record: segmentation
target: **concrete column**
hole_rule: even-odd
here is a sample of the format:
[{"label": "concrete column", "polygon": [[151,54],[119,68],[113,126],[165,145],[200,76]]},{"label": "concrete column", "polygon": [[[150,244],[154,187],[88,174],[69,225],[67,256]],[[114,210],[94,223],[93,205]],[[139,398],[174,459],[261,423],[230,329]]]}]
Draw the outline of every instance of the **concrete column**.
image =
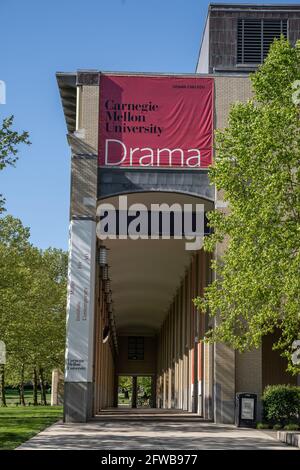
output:
[{"label": "concrete column", "polygon": [[151,378],[151,394],[150,407],[152,408],[156,408],[156,378],[157,377],[153,376]]},{"label": "concrete column", "polygon": [[[204,337],[206,331],[205,320],[205,316],[196,309],[196,326],[198,341],[198,414],[202,416],[204,415],[204,403],[205,399],[204,392],[205,374],[204,376],[205,352],[205,346],[202,341]],[[197,256],[197,294],[202,296],[205,288],[209,281],[209,273],[208,256],[202,249]]]},{"label": "concrete column", "polygon": [[208,420],[214,419],[213,400],[213,346],[210,344],[204,344],[203,347],[203,381],[203,417]]},{"label": "concrete column", "polygon": [[179,293],[179,319],[178,317],[179,325],[179,409],[183,409],[183,355],[184,347],[183,326],[183,321],[182,314],[183,306],[182,302],[183,290],[182,284]]},{"label": "concrete column", "polygon": [[244,392],[253,393],[257,394],[258,399],[257,404],[257,419],[260,420],[262,419],[262,408],[261,397],[263,390],[263,380],[262,373],[263,369],[262,362],[262,348],[258,348],[253,350],[242,353],[236,352],[235,356],[236,358],[236,378],[235,382],[236,388],[236,393],[240,392]]},{"label": "concrete column", "polygon": [[101,383],[100,379],[101,363],[101,354],[100,356],[101,344],[99,335],[99,331],[101,331],[101,298],[102,292],[101,285],[101,281],[99,278],[99,267],[96,267],[95,297],[95,305],[96,303],[95,312],[95,321],[94,344],[94,414],[98,413],[100,409],[100,403]]},{"label": "concrete column", "polygon": [[[195,307],[192,302],[192,332],[193,354],[193,379],[192,388],[192,412],[197,413],[198,411],[198,349],[198,332],[197,313]],[[198,274],[197,269],[198,267],[197,256],[195,256],[192,262],[192,272],[191,299],[195,298],[197,294],[198,280]]]},{"label": "concrete column", "polygon": [[118,377],[114,370],[113,385],[113,407],[117,407],[118,405]]},{"label": "concrete column", "polygon": [[168,327],[167,331],[168,339],[168,400],[167,398],[168,403],[167,408],[171,409],[172,405],[172,338],[171,334],[172,332],[171,317],[169,312],[168,319]]},{"label": "concrete column", "polygon": [[137,408],[137,376],[133,376],[132,379],[132,408]]},{"label": "concrete column", "polygon": [[163,325],[163,365],[162,369],[163,389],[163,401],[162,406],[163,408],[167,408],[167,377],[166,373],[167,365],[167,347],[166,328],[166,320]]},{"label": "concrete column", "polygon": [[174,300],[171,309],[170,315],[171,317],[171,337],[172,341],[171,354],[171,408],[175,408],[175,302]]},{"label": "concrete column", "polygon": [[186,277],[183,284],[183,307],[182,312],[183,330],[182,328],[183,334],[183,384],[182,382],[183,390],[183,410],[188,410],[188,376],[189,378],[188,369],[188,342],[187,323],[188,325],[187,316],[188,315],[187,308],[187,294]]},{"label": "concrete column", "polygon": [[100,314],[99,330],[97,333],[99,344],[99,359],[98,357],[99,365],[99,409],[102,409],[104,406],[104,377],[106,372],[104,369],[104,345],[102,341],[103,318],[104,316],[105,301],[104,296],[102,290],[100,300],[101,303]]},{"label": "concrete column", "polygon": [[192,375],[193,367],[192,334],[192,320],[191,297],[192,292],[191,287],[191,269],[189,268],[187,275],[187,293],[186,304],[187,326],[187,337],[188,359],[188,364],[187,387],[187,392],[188,390],[187,397],[188,399],[187,408],[189,412],[192,412]]},{"label": "concrete column", "polygon": [[68,291],[67,316],[65,382],[64,411],[64,419],[68,422],[85,422],[93,413],[93,386],[94,320],[95,272],[96,225],[94,220],[87,218],[79,220],[72,220],[70,226],[70,243],[68,277]]},{"label": "concrete column", "polygon": [[179,305],[180,291],[178,291],[176,296],[175,309],[175,408],[178,409],[179,407],[179,387],[180,389],[179,380],[179,333],[180,335],[179,328],[178,320],[179,316]]},{"label": "concrete column", "polygon": [[[203,396],[203,416],[205,419],[212,420],[214,419],[214,403],[213,396],[214,388],[213,384],[214,378],[214,360],[213,356],[214,350],[213,345],[205,343],[203,345],[203,373],[202,378],[203,384],[202,388]],[[205,270],[203,266],[202,274],[205,279],[205,284],[202,286],[205,287],[209,283],[211,279],[212,273],[210,266],[211,262],[211,255],[204,253],[202,255],[204,260]],[[201,338],[203,338],[205,334],[210,328],[208,315],[201,315],[200,320],[201,318]]]},{"label": "concrete column", "polygon": [[225,344],[217,343],[214,346],[214,419],[216,423],[234,424],[235,408],[235,352]]},{"label": "concrete column", "polygon": [[107,358],[108,352],[107,348],[108,342],[103,345],[103,373],[103,385],[104,391],[103,389],[104,403],[104,408],[108,407],[107,406],[107,397],[108,377],[108,362]]},{"label": "concrete column", "polygon": [[64,383],[63,378],[63,373],[58,369],[53,369],[52,371],[52,375],[51,396],[51,406],[55,406],[63,404]]},{"label": "concrete column", "polygon": [[[235,409],[235,352],[225,344],[216,343],[214,346],[214,415],[216,423],[234,423]],[[226,251],[227,239],[222,242],[217,244],[214,256],[217,262],[221,261]],[[216,191],[215,198],[216,201],[223,201],[223,191]],[[225,214],[229,211],[228,207],[215,210],[222,210]],[[215,321],[215,327],[218,323],[218,319],[216,316]],[[215,271],[212,276],[216,278],[217,274]]]}]

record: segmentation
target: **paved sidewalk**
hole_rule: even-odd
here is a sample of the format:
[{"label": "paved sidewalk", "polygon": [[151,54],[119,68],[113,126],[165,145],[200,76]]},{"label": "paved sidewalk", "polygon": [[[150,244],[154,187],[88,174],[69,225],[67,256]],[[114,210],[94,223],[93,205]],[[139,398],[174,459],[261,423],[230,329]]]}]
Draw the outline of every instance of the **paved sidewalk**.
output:
[{"label": "paved sidewalk", "polygon": [[43,449],[52,450],[88,449],[111,450],[135,450],[139,449],[154,450],[237,449],[264,449],[277,450],[284,449],[288,450],[292,448],[276,440],[276,433],[265,432],[253,429],[238,428],[228,425],[218,425],[201,420],[198,416],[186,413],[157,410],[140,410],[116,411],[109,410],[102,413],[96,418],[85,424],[65,424],[61,422],[55,424],[40,433],[22,445],[18,449],[25,450],[32,449],[39,450]]}]

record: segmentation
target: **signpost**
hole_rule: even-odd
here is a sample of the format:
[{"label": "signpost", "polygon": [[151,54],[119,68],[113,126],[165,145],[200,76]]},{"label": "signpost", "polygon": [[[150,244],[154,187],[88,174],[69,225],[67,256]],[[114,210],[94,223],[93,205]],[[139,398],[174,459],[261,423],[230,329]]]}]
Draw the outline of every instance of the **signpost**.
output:
[{"label": "signpost", "polygon": [[257,396],[256,394],[250,393],[237,393],[236,398],[236,411],[235,422],[236,426],[241,427],[254,427],[256,423]]}]

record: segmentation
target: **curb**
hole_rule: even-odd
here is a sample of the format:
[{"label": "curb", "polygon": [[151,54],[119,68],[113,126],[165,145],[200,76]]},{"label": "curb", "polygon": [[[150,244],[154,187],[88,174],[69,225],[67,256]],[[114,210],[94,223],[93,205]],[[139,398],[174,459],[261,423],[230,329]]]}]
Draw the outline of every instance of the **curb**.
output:
[{"label": "curb", "polygon": [[286,443],[288,445],[300,448],[300,432],[298,431],[278,431],[277,434],[277,439],[282,442]]}]

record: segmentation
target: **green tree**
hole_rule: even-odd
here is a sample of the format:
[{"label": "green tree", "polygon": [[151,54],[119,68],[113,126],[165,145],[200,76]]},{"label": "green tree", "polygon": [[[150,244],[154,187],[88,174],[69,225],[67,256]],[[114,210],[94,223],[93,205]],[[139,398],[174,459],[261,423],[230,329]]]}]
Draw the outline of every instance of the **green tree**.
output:
[{"label": "green tree", "polygon": [[288,369],[294,373],[299,372],[299,367],[291,362],[292,343],[298,337],[300,329],[300,144],[299,109],[292,99],[294,81],[300,79],[300,46],[293,48],[286,39],[282,38],[274,42],[264,63],[251,78],[254,94],[253,99],[245,103],[236,103],[231,109],[227,128],[216,133],[216,161],[210,172],[210,178],[217,188],[224,190],[225,199],[229,204],[229,211],[215,211],[209,214],[209,222],[214,232],[205,243],[205,249],[213,251],[220,240],[228,239],[228,245],[223,257],[214,261],[213,266],[217,274],[216,280],[207,288],[203,297],[195,299],[195,303],[202,311],[218,317],[217,326],[207,333],[207,340],[224,342],[241,351],[260,346],[263,335],[279,330],[280,340],[274,344],[288,360]]},{"label": "green tree", "polygon": [[34,290],[35,294],[29,301],[31,305],[30,309],[33,313],[38,330],[34,334],[34,346],[33,375],[35,368],[38,372],[40,381],[42,396],[42,402],[46,405],[45,381],[49,381],[51,377],[51,372],[53,368],[63,369],[64,359],[65,333],[66,300],[67,280],[67,253],[61,250],[50,248],[41,253],[41,262],[39,270],[37,271],[36,282]]},{"label": "green tree", "polygon": [[[24,392],[24,383],[32,379],[33,384],[33,403],[37,405],[37,387],[39,378],[43,405],[47,404],[46,397],[45,383],[50,380],[52,368],[63,368],[63,363],[65,336],[65,306],[67,275],[67,254],[61,250],[53,249],[42,251],[32,246],[29,242],[29,229],[23,227],[20,221],[9,216],[0,218],[0,338],[6,343],[8,361],[6,367],[6,382],[19,388],[20,398],[20,403],[25,405]],[[4,379],[2,388],[3,404],[5,403]],[[3,367],[2,378],[4,373]]]},{"label": "green tree", "polygon": [[[0,170],[3,170],[7,165],[15,166],[16,162],[18,158],[18,146],[23,143],[28,145],[30,144],[28,132],[24,131],[22,133],[12,130],[12,127],[14,118],[15,117],[11,116],[3,120],[2,125],[0,128]],[[2,194],[0,194],[0,212],[3,211],[4,200]]]},{"label": "green tree", "polygon": [[[26,290],[26,278],[28,274],[24,260],[29,246],[29,229],[24,227],[20,221],[11,216],[7,216],[0,219],[0,338],[6,343],[8,359],[16,348],[20,350],[20,345],[19,338],[24,319],[22,315],[22,302],[23,294]],[[1,368],[1,404],[5,407],[5,368],[3,364]],[[13,367],[18,368],[15,362]]]},{"label": "green tree", "polygon": [[152,377],[144,376],[140,376],[142,377],[138,377],[138,388],[139,393],[143,394],[146,398],[149,398],[151,395],[151,391]]},{"label": "green tree", "polygon": [[137,378],[138,400],[139,404],[143,406],[150,404],[149,401],[151,397],[152,381],[152,377],[144,376],[142,376]]},{"label": "green tree", "polygon": [[[0,171],[4,169],[7,165],[14,166],[18,158],[18,146],[23,143],[28,145],[30,144],[28,132],[23,131],[22,133],[15,132],[12,128],[14,117],[12,116],[4,119],[0,128]],[[0,374],[1,402],[4,407],[6,405],[5,394],[5,365],[0,365]],[[5,200],[2,194],[0,194],[0,214],[4,209],[4,204]],[[9,269],[5,271],[1,271],[1,277],[3,275],[4,284],[6,281],[5,274],[10,276]],[[3,254],[3,250],[1,250],[0,259]],[[0,308],[0,317],[2,314]],[[1,231],[4,227],[0,227]],[[2,313],[3,311],[3,306],[2,307]]]},{"label": "green tree", "polygon": [[129,394],[132,390],[132,377],[128,376],[120,376],[119,379],[119,389],[124,393],[124,397],[125,399],[129,399]]}]

